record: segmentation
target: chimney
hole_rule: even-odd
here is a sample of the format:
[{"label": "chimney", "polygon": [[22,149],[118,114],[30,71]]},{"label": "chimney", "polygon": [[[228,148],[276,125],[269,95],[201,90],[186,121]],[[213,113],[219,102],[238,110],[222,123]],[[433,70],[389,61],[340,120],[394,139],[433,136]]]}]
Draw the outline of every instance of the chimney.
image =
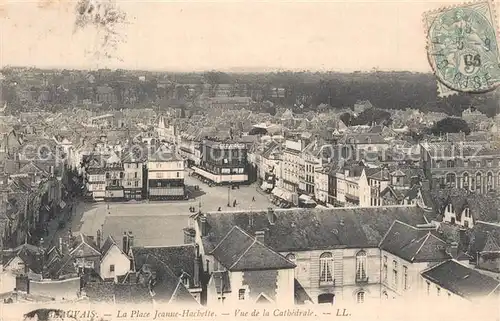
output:
[{"label": "chimney", "polygon": [[97,230],[96,240],[96,244],[99,249],[101,248],[101,231],[99,230]]},{"label": "chimney", "polygon": [[133,246],[134,248],[134,236],[131,230],[130,232],[129,230],[128,235],[128,248],[126,253],[128,254],[128,250],[132,248]]},{"label": "chimney", "polygon": [[194,287],[199,287],[200,285],[200,265],[201,257],[197,255],[196,255],[194,259],[194,273],[193,277]]},{"label": "chimney", "polygon": [[122,249],[125,254],[128,254],[129,250],[128,252],[128,237],[127,232],[124,232],[122,240]]},{"label": "chimney", "polygon": [[261,243],[265,244],[265,231],[256,231],[255,234],[255,239]]},{"label": "chimney", "polygon": [[447,246],[446,251],[446,253],[452,256],[453,260],[454,259],[458,257],[458,243],[456,242],[452,242]]},{"label": "chimney", "polygon": [[349,175],[349,170],[347,169],[344,170],[344,175],[347,176]]},{"label": "chimney", "polygon": [[63,253],[63,241],[61,236],[59,239],[59,251],[62,256]]},{"label": "chimney", "polygon": [[274,225],[276,220],[276,215],[275,217],[274,209],[272,207],[268,207],[267,216],[268,220],[271,225]]},{"label": "chimney", "polygon": [[16,276],[16,290],[22,292],[29,294],[29,280],[28,276],[20,275],[21,276]]},{"label": "chimney", "polygon": [[206,216],[201,216],[200,218],[200,222],[201,236],[207,236],[207,225]]},{"label": "chimney", "polygon": [[196,233],[194,229],[192,228],[184,228],[184,244],[190,244],[195,243],[195,239]]}]

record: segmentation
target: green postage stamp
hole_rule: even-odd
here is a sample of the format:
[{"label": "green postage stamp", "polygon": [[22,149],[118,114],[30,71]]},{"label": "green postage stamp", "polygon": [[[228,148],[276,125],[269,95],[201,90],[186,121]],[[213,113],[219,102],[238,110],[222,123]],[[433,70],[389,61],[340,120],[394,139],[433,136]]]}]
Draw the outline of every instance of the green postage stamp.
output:
[{"label": "green postage stamp", "polygon": [[494,4],[489,1],[481,1],[448,7],[435,11],[424,13],[424,21],[427,32],[427,53],[430,64],[438,80],[438,88],[441,96],[445,96],[459,92],[480,93],[489,91],[497,87],[500,83],[500,63],[497,36],[497,25]]}]

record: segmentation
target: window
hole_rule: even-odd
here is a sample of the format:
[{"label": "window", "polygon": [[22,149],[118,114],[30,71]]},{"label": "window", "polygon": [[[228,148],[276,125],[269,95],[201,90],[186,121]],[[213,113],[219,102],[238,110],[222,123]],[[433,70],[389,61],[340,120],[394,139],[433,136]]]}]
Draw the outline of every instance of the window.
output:
[{"label": "window", "polygon": [[365,280],[367,277],[366,270],[367,256],[366,252],[362,250],[363,251],[359,251],[356,255],[356,280]]},{"label": "window", "polygon": [[180,173],[178,172],[176,172],[176,177],[179,178],[180,177]]},{"label": "window", "polygon": [[163,178],[163,174],[161,173],[157,173],[156,176],[156,178]]},{"label": "window", "polygon": [[365,292],[361,291],[356,294],[356,299],[357,303],[364,303],[365,296]]},{"label": "window", "polygon": [[238,295],[238,299],[241,300],[245,300],[246,289],[239,289]]},{"label": "window", "polygon": [[428,281],[426,282],[427,286],[427,295],[430,295],[430,282]]},{"label": "window", "polygon": [[397,289],[398,283],[398,264],[394,259],[393,262],[393,284],[396,289]]},{"label": "window", "polygon": [[110,173],[106,173],[106,179],[109,179],[110,177]]},{"label": "window", "polygon": [[383,280],[386,281],[387,281],[388,271],[388,260],[387,256],[384,256],[383,259]]},{"label": "window", "polygon": [[383,296],[387,301],[389,299],[389,295],[388,295],[387,291],[383,291]]},{"label": "window", "polygon": [[286,258],[288,260],[294,263],[296,262],[296,258],[294,254],[292,253],[291,253],[287,255]]},{"label": "window", "polygon": [[464,173],[463,176],[463,187],[467,188],[469,184],[469,177],[468,173]]},{"label": "window", "polygon": [[470,210],[469,208],[465,208],[464,211],[465,218],[469,218],[471,217],[470,214]]},{"label": "window", "polygon": [[139,183],[140,182],[135,181],[134,183],[136,188],[137,186],[138,188]]},{"label": "window", "polygon": [[320,282],[332,282],[333,280],[332,272],[333,268],[333,257],[331,253],[323,253],[320,257]]},{"label": "window", "polygon": [[403,289],[406,290],[408,289],[408,270],[407,266],[403,266]]},{"label": "window", "polygon": [[111,265],[110,266],[110,272],[115,272],[115,265],[113,264]]},{"label": "window", "polygon": [[134,178],[138,178],[138,174],[136,171],[134,174]]},{"label": "window", "polygon": [[440,296],[441,291],[440,287],[436,287],[437,292],[437,296]]},{"label": "window", "polygon": [[124,177],[124,173],[122,172],[121,171],[119,175],[120,179],[123,179]]},{"label": "window", "polygon": [[454,167],[455,167],[455,162],[452,160],[448,160],[447,163],[447,167],[451,168]]}]

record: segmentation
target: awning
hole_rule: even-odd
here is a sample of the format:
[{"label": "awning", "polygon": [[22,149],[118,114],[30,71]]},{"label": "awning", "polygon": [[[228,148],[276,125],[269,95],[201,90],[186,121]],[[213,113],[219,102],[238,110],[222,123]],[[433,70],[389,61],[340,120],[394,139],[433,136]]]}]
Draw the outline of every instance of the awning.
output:
[{"label": "awning", "polygon": [[299,196],[299,200],[304,203],[307,204],[316,204],[316,203],[309,195],[303,194]]},{"label": "awning", "polygon": [[261,189],[265,191],[265,190],[269,190],[273,188],[273,185],[265,181],[264,181],[262,185],[261,184]]},{"label": "awning", "polygon": [[292,200],[292,194],[291,192],[284,189],[283,188],[275,187],[272,192],[273,195],[286,201],[291,202]]}]

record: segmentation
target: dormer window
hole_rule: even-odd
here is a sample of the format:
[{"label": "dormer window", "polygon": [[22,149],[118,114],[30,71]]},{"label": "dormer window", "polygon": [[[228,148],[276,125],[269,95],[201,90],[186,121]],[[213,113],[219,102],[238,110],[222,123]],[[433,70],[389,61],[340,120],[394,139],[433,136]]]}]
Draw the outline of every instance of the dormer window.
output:
[{"label": "dormer window", "polygon": [[448,213],[453,213],[453,206],[451,203],[447,205],[446,210]]},{"label": "dormer window", "polygon": [[465,208],[464,210],[464,214],[465,218],[469,218],[471,217],[470,210],[469,208]]}]

